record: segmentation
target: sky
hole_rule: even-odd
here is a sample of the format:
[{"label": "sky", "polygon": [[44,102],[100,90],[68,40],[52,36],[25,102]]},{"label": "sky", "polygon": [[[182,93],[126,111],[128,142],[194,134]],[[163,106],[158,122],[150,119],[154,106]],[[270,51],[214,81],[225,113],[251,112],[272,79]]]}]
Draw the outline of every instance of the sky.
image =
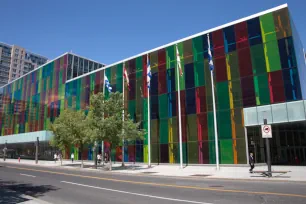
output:
[{"label": "sky", "polygon": [[71,51],[77,54],[106,64],[110,64],[163,45],[238,19],[287,3],[304,47],[306,43],[306,0],[215,0],[211,1],[203,0],[128,0],[43,0],[21,0],[17,1],[7,0],[1,0],[0,9],[0,42],[22,46],[30,51],[53,59],[62,54]]}]

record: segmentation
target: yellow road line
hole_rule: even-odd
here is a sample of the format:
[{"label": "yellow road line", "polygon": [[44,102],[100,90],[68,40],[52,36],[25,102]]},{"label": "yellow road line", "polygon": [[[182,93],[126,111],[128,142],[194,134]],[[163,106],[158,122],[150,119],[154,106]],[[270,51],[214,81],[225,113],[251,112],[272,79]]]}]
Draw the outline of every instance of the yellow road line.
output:
[{"label": "yellow road line", "polygon": [[15,167],[11,166],[7,166],[7,168],[8,168],[31,171],[47,173],[53,174],[70,176],[93,179],[111,181],[116,182],[127,183],[145,185],[157,186],[164,187],[168,187],[186,189],[191,189],[207,191],[223,192],[234,193],[258,194],[267,195],[283,196],[290,197],[295,197],[306,198],[306,195],[294,194],[279,193],[273,192],[261,192],[251,191],[239,190],[221,189],[205,187],[187,186],[180,185],[164,184],[160,184],[149,182],[142,182],[126,180],[115,179],[102,177],[88,176],[76,174],[65,173],[61,172],[57,172],[45,170],[32,169],[28,168]]}]

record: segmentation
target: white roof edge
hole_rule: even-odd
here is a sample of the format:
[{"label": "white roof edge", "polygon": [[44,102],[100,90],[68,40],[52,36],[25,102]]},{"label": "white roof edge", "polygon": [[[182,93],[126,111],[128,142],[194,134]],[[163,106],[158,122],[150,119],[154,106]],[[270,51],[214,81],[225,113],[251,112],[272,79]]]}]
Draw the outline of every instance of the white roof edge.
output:
[{"label": "white roof edge", "polygon": [[96,61],[88,58],[86,57],[81,56],[72,52],[68,52],[68,54],[70,54],[84,59],[97,63],[101,64],[105,66],[106,66],[106,64],[99,62]]},{"label": "white roof edge", "polygon": [[175,41],[158,47],[141,53],[117,62],[111,64],[104,67],[100,69],[98,69],[83,75],[77,77],[66,81],[66,83],[69,83],[70,82],[94,73],[108,68],[113,66],[130,60],[149,53],[159,50],[178,43],[197,37],[223,28],[254,18],[261,16],[265,14],[269,13],[288,7],[288,4],[286,3],[281,5],[264,11],[245,17],[216,27],[211,29],[206,30],[201,32]]},{"label": "white roof edge", "polygon": [[105,64],[89,59],[73,53],[69,52],[65,52],[65,53],[53,59],[48,61],[44,64],[33,70],[23,75],[16,79],[15,79],[12,81],[1,87],[0,88],[0,89],[3,88],[8,85],[20,79],[33,72],[54,61],[68,54],[70,54],[81,58],[86,59],[90,61],[92,61],[96,63],[101,64],[105,66]]},{"label": "white roof edge", "polygon": [[48,61],[44,64],[33,70],[23,75],[16,79],[15,79],[12,81],[1,87],[0,88],[0,89],[3,88],[8,85],[28,75],[29,74],[30,74],[35,71],[43,67],[44,66],[45,66],[50,63],[66,55],[67,54],[69,53],[67,52],[65,52],[65,53],[59,56],[52,60]]},{"label": "white roof edge", "polygon": [[7,46],[11,48],[12,48],[12,45],[6,44],[8,43],[0,42],[0,44]]}]

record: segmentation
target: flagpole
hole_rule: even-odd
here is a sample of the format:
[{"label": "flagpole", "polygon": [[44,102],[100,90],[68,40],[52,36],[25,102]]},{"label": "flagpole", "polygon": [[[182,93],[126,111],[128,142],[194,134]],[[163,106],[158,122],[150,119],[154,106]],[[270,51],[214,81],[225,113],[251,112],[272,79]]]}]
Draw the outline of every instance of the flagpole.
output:
[{"label": "flagpole", "polygon": [[[151,167],[151,141],[150,137],[151,133],[150,126],[150,88],[151,87],[147,86],[148,94],[148,108],[147,106],[148,110],[148,167]],[[147,65],[148,63],[149,58],[147,54]],[[148,67],[147,68],[148,70]]]},{"label": "flagpole", "polygon": [[[214,123],[215,146],[216,162],[216,167],[218,171],[220,169],[219,162],[219,156],[218,139],[217,125],[216,114],[216,109],[215,100],[214,85],[213,70],[214,69],[210,68],[211,76],[211,85],[212,91],[213,107]],[[208,42],[208,48],[210,52],[210,45],[209,34],[207,34]],[[212,57],[211,55],[210,57]],[[211,59],[212,61],[212,58]]]},{"label": "flagpole", "polygon": [[[179,126],[179,140],[180,156],[180,167],[182,170],[183,166],[183,159],[182,142],[182,133],[181,116],[181,104],[180,97],[181,99],[180,94],[180,79],[179,81],[180,74],[179,67],[180,59],[179,61],[177,60],[177,79],[178,95],[178,110],[179,114],[178,112]],[[176,46],[177,57],[178,59],[179,55],[177,45]]]},{"label": "flagpole", "polygon": [[[104,156],[105,153],[104,146],[104,141],[102,141],[102,154],[103,166],[104,164],[105,156],[104,158],[105,154]],[[104,94],[103,100],[103,104],[104,102],[105,98],[104,100],[105,94],[105,70],[104,68],[104,72],[103,85],[103,96]],[[104,118],[104,113],[103,115],[103,120]]]},{"label": "flagpole", "polygon": [[[124,117],[125,111],[124,112],[125,107],[125,100],[124,102],[125,98],[124,100],[125,96],[125,85],[124,80],[125,80],[123,76],[123,103],[122,118],[123,123],[125,118],[125,115]],[[122,166],[126,165],[124,163],[124,134],[123,134],[122,143]],[[124,76],[124,72],[125,64],[123,64],[123,74]],[[124,129],[122,129],[122,132],[124,133]]]}]

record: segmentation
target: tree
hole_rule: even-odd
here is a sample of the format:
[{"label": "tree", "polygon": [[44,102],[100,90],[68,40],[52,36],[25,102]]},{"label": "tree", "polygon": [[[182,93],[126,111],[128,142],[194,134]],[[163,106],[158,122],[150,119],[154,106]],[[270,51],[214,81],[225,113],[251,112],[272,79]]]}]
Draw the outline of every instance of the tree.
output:
[{"label": "tree", "polygon": [[[118,92],[114,93],[111,93],[108,99],[105,99],[103,93],[99,93],[95,95],[91,96],[91,101],[89,113],[89,118],[92,132],[91,137],[91,142],[98,141],[106,141],[110,143],[110,147],[109,154],[111,153],[112,148],[116,147],[122,142],[123,138],[126,140],[130,140],[143,139],[145,133],[143,129],[139,129],[140,123],[134,123],[130,118],[128,114],[125,115],[125,120],[123,121],[122,117],[122,113],[124,109],[124,106],[122,94]],[[111,155],[110,158],[110,171],[112,167],[111,160]]]},{"label": "tree", "polygon": [[91,132],[88,122],[86,114],[82,111],[76,111],[69,109],[65,109],[55,120],[51,125],[51,130],[53,131],[54,137],[52,140],[53,145],[56,146],[61,150],[67,149],[70,144],[78,147],[81,154],[81,159],[82,163],[81,165],[82,169],[84,165],[83,163],[82,152],[84,146],[89,140],[89,136]]}]

